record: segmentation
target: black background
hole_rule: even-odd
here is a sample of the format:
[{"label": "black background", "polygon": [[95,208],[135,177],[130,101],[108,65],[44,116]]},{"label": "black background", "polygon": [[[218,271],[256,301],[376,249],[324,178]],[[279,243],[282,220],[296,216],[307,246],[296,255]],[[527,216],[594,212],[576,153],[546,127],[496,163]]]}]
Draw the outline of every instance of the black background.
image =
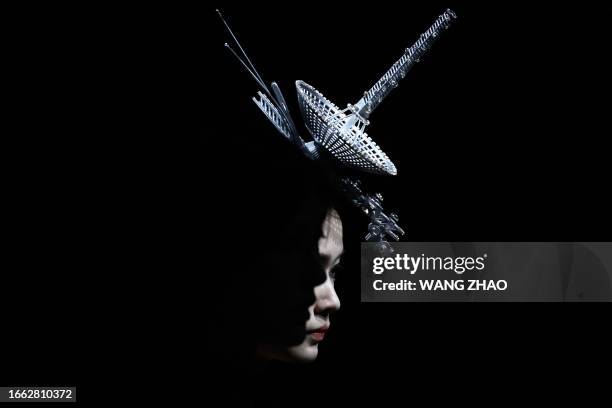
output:
[{"label": "black background", "polygon": [[[223,248],[256,235],[230,223],[227,215],[245,209],[236,180],[255,156],[268,161],[287,148],[250,100],[257,87],[222,45],[229,38],[211,6],[159,8],[114,6],[83,8],[67,6],[28,9],[7,15],[16,23],[11,35],[15,122],[7,149],[10,234],[3,302],[4,315],[14,326],[3,329],[7,352],[2,368],[7,384],[76,384],[88,399],[104,398],[97,392],[109,382],[154,384],[183,380],[204,383],[209,353],[202,338],[207,295],[215,290],[202,283]],[[368,184],[385,195],[388,207],[396,209],[410,240],[588,241],[609,240],[608,159],[609,64],[607,56],[610,10],[606,6],[507,4],[377,4],[360,5],[297,3],[286,5],[219,6],[266,81],[278,81],[297,120],[294,80],[303,79],[341,106],[358,99],[447,6],[457,13],[458,19],[372,116],[368,132],[398,165],[398,177],[368,177]],[[493,389],[510,398],[540,384],[542,377],[573,385],[576,362],[586,377],[602,361],[604,314],[586,306],[359,304],[359,277],[346,274],[337,281],[343,304],[318,362],[308,367],[279,367],[271,376],[272,388],[299,394],[306,388],[315,390],[313,404],[339,403],[364,396],[406,405],[420,395],[435,401],[446,393],[471,399],[473,390]],[[515,369],[522,373],[518,384],[504,376]],[[357,270],[356,258],[348,258],[345,271]]]},{"label": "black background", "polygon": [[[550,241],[609,240],[610,222],[607,194],[609,153],[606,144],[609,85],[607,48],[610,9],[572,5],[496,4],[428,4],[343,6],[305,4],[268,7],[225,7],[222,11],[265,80],[279,82],[295,118],[299,116],[293,81],[304,80],[340,106],[357,100],[446,7],[451,7],[459,17],[372,116],[368,133],[388,153],[398,168],[398,177],[366,176],[367,186],[384,193],[386,205],[397,210],[408,240],[457,241]],[[266,400],[295,404],[335,404],[372,399],[377,406],[416,404],[415,398],[479,400],[484,392],[497,391],[509,400],[531,390],[544,391],[543,380],[574,386],[574,363],[589,377],[592,364],[602,364],[603,319],[592,308],[579,310],[550,305],[471,305],[359,304],[359,279],[345,271],[358,271],[357,256],[348,256],[337,286],[343,305],[333,324],[335,331],[327,338],[318,361],[309,367],[279,367],[257,384]],[[220,139],[236,151],[248,145],[247,155],[274,161],[285,151],[268,143],[268,135],[279,138],[250,100],[257,86],[221,44],[230,38],[218,21],[207,38],[213,42],[206,56],[213,73],[206,75],[205,89],[215,91],[214,115],[203,115],[202,139],[206,148]],[[305,393],[314,397],[298,401],[294,397]],[[517,371],[516,383],[508,379],[508,373]],[[235,169],[249,171],[235,160]]]}]

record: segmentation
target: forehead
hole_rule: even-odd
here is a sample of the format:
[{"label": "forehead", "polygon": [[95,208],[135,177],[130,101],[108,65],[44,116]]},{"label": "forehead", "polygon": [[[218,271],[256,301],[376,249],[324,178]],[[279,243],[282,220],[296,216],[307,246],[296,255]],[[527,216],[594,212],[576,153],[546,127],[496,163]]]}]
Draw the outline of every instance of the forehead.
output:
[{"label": "forehead", "polygon": [[337,258],[343,253],[343,233],[342,222],[337,211],[332,209],[327,214],[322,225],[322,235],[319,241],[319,254],[329,256],[332,258]]}]

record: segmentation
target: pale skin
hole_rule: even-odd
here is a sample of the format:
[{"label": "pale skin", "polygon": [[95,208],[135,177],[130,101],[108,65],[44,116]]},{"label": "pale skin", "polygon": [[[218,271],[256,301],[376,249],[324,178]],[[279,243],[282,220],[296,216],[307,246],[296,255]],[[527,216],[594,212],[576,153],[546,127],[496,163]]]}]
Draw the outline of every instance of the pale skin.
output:
[{"label": "pale skin", "polygon": [[330,328],[330,314],[340,309],[340,302],[334,287],[334,276],[333,269],[339,264],[343,249],[342,222],[337,212],[333,209],[327,213],[322,225],[322,234],[318,241],[318,251],[325,274],[325,281],[314,288],[315,301],[309,308],[309,318],[305,325],[307,335],[302,342],[296,346],[286,347],[267,345],[258,345],[258,356],[267,359],[275,359],[290,362],[308,363],[314,361],[318,355],[318,347],[325,332]]}]

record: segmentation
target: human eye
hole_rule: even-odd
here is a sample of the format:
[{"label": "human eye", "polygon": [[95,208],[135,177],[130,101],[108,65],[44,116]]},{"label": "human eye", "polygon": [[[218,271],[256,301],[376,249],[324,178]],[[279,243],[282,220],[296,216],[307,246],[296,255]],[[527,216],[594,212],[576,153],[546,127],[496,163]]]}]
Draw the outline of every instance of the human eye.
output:
[{"label": "human eye", "polygon": [[337,275],[337,274],[342,268],[342,264],[336,264],[329,272],[329,277],[333,284],[334,283],[335,283]]}]

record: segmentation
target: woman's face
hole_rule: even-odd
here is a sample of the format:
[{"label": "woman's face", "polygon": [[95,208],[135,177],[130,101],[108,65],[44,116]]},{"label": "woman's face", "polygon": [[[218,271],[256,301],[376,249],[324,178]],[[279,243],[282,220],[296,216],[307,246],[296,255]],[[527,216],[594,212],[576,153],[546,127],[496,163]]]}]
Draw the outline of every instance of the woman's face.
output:
[{"label": "woman's face", "polygon": [[322,225],[322,234],[318,242],[318,251],[322,266],[325,272],[325,281],[314,288],[315,302],[309,308],[309,318],[306,324],[306,336],[300,344],[289,347],[284,347],[265,345],[260,345],[258,351],[261,356],[291,362],[311,362],[315,360],[318,354],[318,345],[324,338],[326,333],[330,326],[330,314],[340,308],[340,301],[334,289],[334,269],[338,264],[343,251],[343,243],[342,222],[337,212],[332,209],[327,214]]}]

